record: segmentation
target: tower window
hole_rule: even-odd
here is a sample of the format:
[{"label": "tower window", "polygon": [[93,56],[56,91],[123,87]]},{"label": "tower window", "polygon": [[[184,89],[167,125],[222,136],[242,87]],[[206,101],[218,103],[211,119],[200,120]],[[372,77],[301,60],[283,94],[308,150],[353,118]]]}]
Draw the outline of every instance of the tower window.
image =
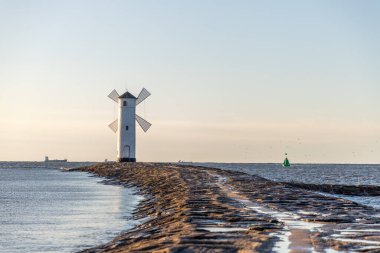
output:
[{"label": "tower window", "polygon": [[125,101],[123,101],[123,106],[127,106],[127,102]]},{"label": "tower window", "polygon": [[126,127],[126,131],[128,131],[129,127],[127,125]]}]

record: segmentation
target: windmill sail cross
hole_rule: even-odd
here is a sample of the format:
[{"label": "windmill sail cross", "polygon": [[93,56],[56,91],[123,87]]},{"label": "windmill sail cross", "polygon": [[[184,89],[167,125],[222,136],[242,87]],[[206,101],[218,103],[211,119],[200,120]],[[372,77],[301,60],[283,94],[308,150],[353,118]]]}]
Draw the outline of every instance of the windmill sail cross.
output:
[{"label": "windmill sail cross", "polygon": [[140,127],[145,131],[143,132],[147,132],[151,126],[152,124],[144,119],[138,115],[136,113],[136,121],[139,123]]},{"label": "windmill sail cross", "polygon": [[118,119],[117,119],[108,125],[111,129],[112,131],[116,133],[118,129]]},{"label": "windmill sail cross", "polygon": [[108,97],[117,103],[118,103],[119,94],[118,94],[116,90],[114,89],[108,96]]},{"label": "windmill sail cross", "polygon": [[136,162],[136,120],[145,133],[148,131],[152,124],[136,114],[136,106],[150,96],[150,92],[143,88],[137,98],[133,94],[126,92],[120,96],[117,91],[113,90],[108,96],[109,98],[118,103],[118,118],[108,125],[111,129],[111,130],[117,134],[117,161],[122,162]]},{"label": "windmill sail cross", "polygon": [[152,94],[144,88],[143,88],[137,98],[136,102],[136,106],[146,99],[148,97]]}]

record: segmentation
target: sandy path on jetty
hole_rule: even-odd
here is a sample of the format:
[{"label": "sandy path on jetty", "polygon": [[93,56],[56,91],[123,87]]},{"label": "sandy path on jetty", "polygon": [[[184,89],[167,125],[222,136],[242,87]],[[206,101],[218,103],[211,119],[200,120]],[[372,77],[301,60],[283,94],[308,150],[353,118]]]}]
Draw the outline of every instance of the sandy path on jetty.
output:
[{"label": "sandy path on jetty", "polygon": [[128,164],[106,163],[80,169],[120,182],[128,186],[136,186],[146,198],[139,206],[135,213],[135,218],[144,218],[142,224],[124,233],[111,242],[82,252],[251,252],[324,252],[326,248],[342,251],[380,252],[380,214],[376,210],[347,201],[319,195],[312,192],[277,183],[247,174],[216,169],[168,164],[150,164],[144,163]]}]

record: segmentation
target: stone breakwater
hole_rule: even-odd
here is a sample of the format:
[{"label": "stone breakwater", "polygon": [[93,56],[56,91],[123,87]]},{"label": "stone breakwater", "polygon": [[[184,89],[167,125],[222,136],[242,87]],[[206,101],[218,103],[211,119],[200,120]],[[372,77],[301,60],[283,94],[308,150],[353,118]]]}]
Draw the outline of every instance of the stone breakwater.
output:
[{"label": "stone breakwater", "polygon": [[87,253],[96,252],[261,252],[380,252],[380,214],[378,210],[341,199],[323,196],[314,192],[239,172],[208,168],[154,163],[133,163],[127,164],[107,163],[78,169],[115,181],[123,185],[136,187],[145,198],[134,212],[135,219],[141,219],[141,224],[130,230],[126,231],[109,243],[83,251]]},{"label": "stone breakwater", "polygon": [[335,194],[340,194],[350,196],[380,196],[380,186],[368,185],[343,185],[321,184],[309,184],[294,182],[284,182],[284,184],[308,190],[326,192],[326,193]]}]

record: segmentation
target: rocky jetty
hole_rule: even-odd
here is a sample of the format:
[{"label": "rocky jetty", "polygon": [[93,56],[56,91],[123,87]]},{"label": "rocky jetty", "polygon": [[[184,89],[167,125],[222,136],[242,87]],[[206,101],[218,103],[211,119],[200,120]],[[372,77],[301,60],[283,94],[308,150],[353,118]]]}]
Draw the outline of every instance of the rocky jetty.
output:
[{"label": "rocky jetty", "polygon": [[324,192],[334,194],[338,194],[352,196],[380,196],[380,186],[368,185],[343,185],[321,184],[308,184],[296,182],[285,182],[284,184],[309,190],[316,191]]},{"label": "rocky jetty", "polygon": [[378,210],[341,199],[323,196],[311,191],[286,184],[274,182],[258,177],[239,172],[183,165],[156,163],[106,163],[78,169],[89,172],[127,186],[135,186],[145,198],[140,204],[134,214],[136,219],[141,219],[141,224],[123,233],[111,242],[83,251],[87,253],[94,252],[244,252],[322,252],[334,250],[344,252],[380,252],[380,214]]}]

